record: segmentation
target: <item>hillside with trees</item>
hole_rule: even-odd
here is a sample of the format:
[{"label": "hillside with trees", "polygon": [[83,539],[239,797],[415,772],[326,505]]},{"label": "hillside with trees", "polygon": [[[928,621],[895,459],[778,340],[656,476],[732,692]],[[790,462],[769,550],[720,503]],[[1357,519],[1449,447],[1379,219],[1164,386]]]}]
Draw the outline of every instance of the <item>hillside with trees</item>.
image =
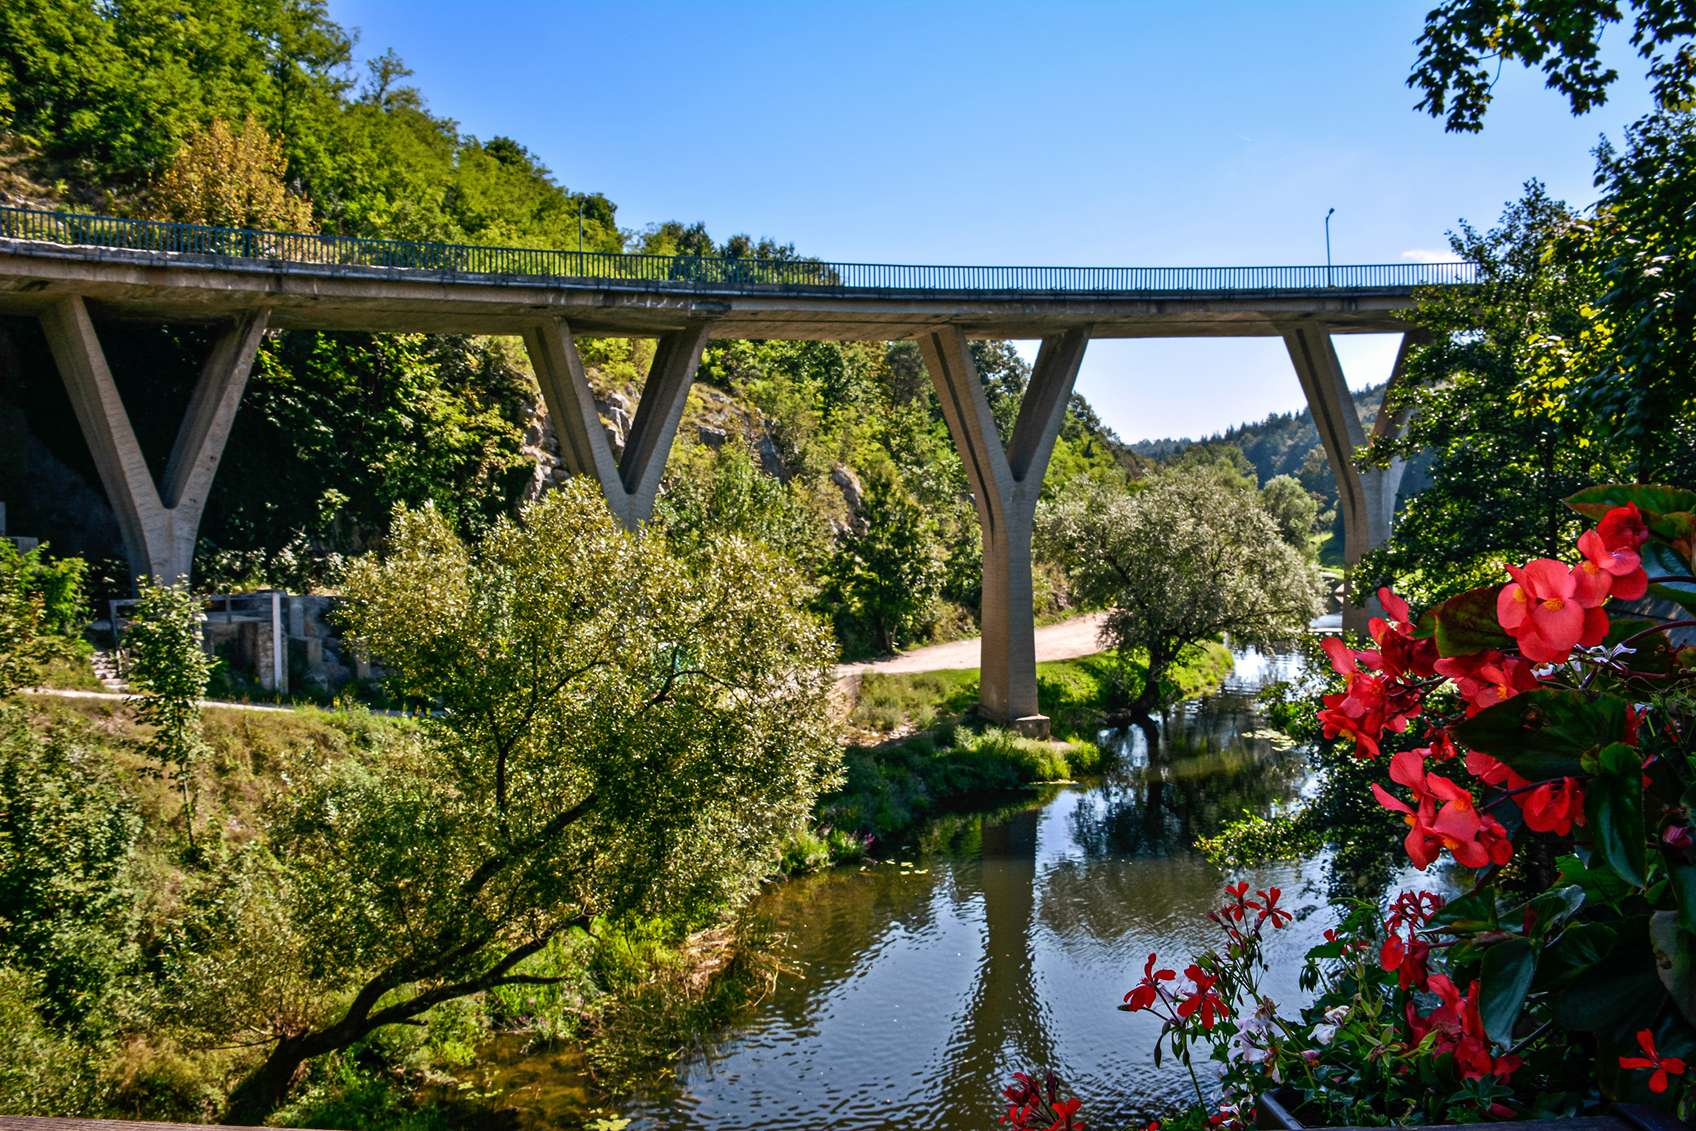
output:
[{"label": "hillside with trees", "polygon": [[[318,0],[271,0],[212,8],[185,22],[170,5],[125,5],[121,12],[65,0],[20,0],[0,6],[0,203],[76,208],[173,220],[413,240],[566,248],[613,252],[792,258],[793,245],[677,220],[623,227],[615,202],[557,176],[517,139],[471,136],[431,107],[393,51],[358,60],[354,39]],[[395,506],[431,503],[467,536],[563,481],[557,446],[521,345],[504,338],[285,331],[265,338],[201,527],[196,582],[216,591],[272,584],[298,591],[335,586],[344,561],[376,545]],[[799,556],[849,656],[971,631],[978,603],[978,528],[959,461],[912,343],[762,342],[718,343],[706,352],[663,489],[672,521],[695,522],[744,486],[749,463],[770,481],[730,522]],[[126,583],[91,464],[40,331],[29,319],[0,319],[0,421],[20,442],[0,470],[12,528],[100,561],[95,578],[120,591]],[[103,327],[104,344],[148,456],[161,467],[209,338],[194,326]],[[582,342],[583,356],[616,448],[631,420],[653,343],[604,338]],[[1123,480],[1115,439],[1081,398],[1074,398],[1047,478],[1050,492],[1078,480]],[[1030,367],[1004,342],[973,347],[999,421],[1009,430]],[[1049,574],[1039,584],[1045,613],[1065,605],[1064,585]],[[73,514],[56,500],[81,499]]]}]

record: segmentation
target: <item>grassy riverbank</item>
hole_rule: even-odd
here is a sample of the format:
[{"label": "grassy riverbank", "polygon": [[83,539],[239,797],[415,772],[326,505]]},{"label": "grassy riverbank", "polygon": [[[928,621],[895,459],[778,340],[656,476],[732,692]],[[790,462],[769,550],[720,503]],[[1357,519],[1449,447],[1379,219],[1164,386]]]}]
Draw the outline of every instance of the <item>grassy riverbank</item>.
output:
[{"label": "grassy riverbank", "polygon": [[[178,792],[152,772],[140,749],[141,731],[123,701],[30,695],[0,717],[6,765],[23,766],[48,743],[70,753],[71,764],[113,799],[120,823],[134,819],[138,835],[123,881],[133,900],[105,1004],[74,1034],[47,1028],[40,1020],[42,986],[0,957],[0,1022],[16,1035],[12,1056],[0,1050],[0,1110],[37,1110],[200,1122],[217,1117],[229,1087],[252,1061],[253,1048],[192,1046],[176,1038],[171,1027],[131,1024],[130,1018],[189,1008],[158,1003],[153,967],[170,959],[171,922],[185,900],[199,899],[213,873],[243,853],[263,852],[267,811],[314,767],[349,759],[373,764],[414,751],[419,722],[360,711],[207,709],[204,715],[205,755],[197,773],[199,848],[189,851],[182,840]],[[721,1030],[736,1011],[770,986],[774,950],[756,925],[733,918],[705,925],[660,917],[614,924],[603,921],[559,939],[526,962],[525,972],[559,981],[503,990],[440,1004],[414,1025],[388,1026],[341,1052],[314,1060],[287,1105],[272,1118],[288,1126],[411,1131],[499,1125],[500,1092],[478,1083],[494,1046],[550,1046],[568,1050],[588,1098],[584,1104],[627,1091],[635,1080]],[[309,1015],[336,1007],[304,985],[291,1008]],[[0,878],[14,863],[0,835]],[[0,834],[12,818],[0,797]]]},{"label": "grassy riverbank", "polygon": [[[40,989],[0,964],[0,1016],[36,1054],[15,1066],[0,1057],[0,1100],[51,1096],[54,1109],[191,1121],[213,1117],[253,1050],[189,1047],[156,1026],[126,1027],[123,1017],[149,999],[151,942],[167,935],[175,907],[205,886],[211,872],[240,852],[263,851],[267,810],[315,767],[348,759],[377,764],[416,749],[419,722],[362,711],[208,709],[203,724],[209,749],[197,772],[200,848],[184,851],[177,792],[148,769],[130,707],[120,701],[29,696],[19,708],[31,746],[56,743],[140,820],[130,874],[138,919],[125,936],[145,940],[117,969],[110,1013],[75,1040],[33,1026]],[[277,1120],[298,1127],[416,1130],[484,1125],[508,1088],[496,1050],[558,1049],[586,1110],[628,1091],[636,1081],[717,1033],[772,983],[774,950],[755,924],[731,918],[714,925],[655,919],[620,924],[596,923],[527,960],[526,971],[559,980],[544,987],[487,994],[437,1006],[415,1026],[389,1026],[344,1051],[317,1059]],[[813,831],[794,838],[774,872],[802,871],[914,844],[966,811],[1029,796],[1030,785],[1097,772],[1104,756],[1091,737],[1122,694],[1108,657],[1040,665],[1041,706],[1055,721],[1058,739],[1042,743],[974,723],[967,708],[976,697],[976,672],[866,677],[855,725],[864,736],[876,718],[898,737],[862,742],[845,750],[845,784],[820,802]],[[1192,694],[1215,685],[1229,669],[1229,654],[1216,646],[1199,651],[1184,667],[1183,684]],[[297,1007],[311,1012],[335,1006],[307,993]]]},{"label": "grassy riverbank", "polygon": [[[883,845],[908,840],[933,814],[998,799],[1011,791],[1099,772],[1107,758],[1095,740],[1106,718],[1140,691],[1140,672],[1134,664],[1126,672],[1112,654],[1038,664],[1039,707],[1052,721],[1054,740],[1036,741],[975,722],[971,714],[978,695],[978,670],[863,675],[847,723],[856,740],[845,749],[845,785],[819,802],[819,826],[793,841],[782,862],[785,872],[854,860]],[[1215,689],[1232,670],[1232,656],[1223,645],[1211,642],[1192,649],[1169,675],[1178,699],[1192,698]]]}]

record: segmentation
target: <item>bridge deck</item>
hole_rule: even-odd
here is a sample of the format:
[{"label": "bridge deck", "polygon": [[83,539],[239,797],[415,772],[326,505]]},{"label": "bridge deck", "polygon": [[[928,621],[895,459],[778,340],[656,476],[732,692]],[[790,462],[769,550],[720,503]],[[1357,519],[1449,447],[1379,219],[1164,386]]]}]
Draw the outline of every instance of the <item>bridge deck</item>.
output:
[{"label": "bridge deck", "polygon": [[347,330],[512,333],[550,317],[565,317],[578,335],[654,335],[706,320],[711,337],[887,340],[913,337],[953,324],[978,337],[1036,338],[1088,323],[1095,338],[1275,335],[1293,321],[1320,319],[1336,332],[1401,331],[1415,286],[1468,281],[1465,264],[1176,268],[965,267],[677,258],[423,244],[256,232],[0,209],[0,312],[31,314],[70,294],[81,295],[105,316],[167,320],[216,320],[266,305],[272,326]]}]

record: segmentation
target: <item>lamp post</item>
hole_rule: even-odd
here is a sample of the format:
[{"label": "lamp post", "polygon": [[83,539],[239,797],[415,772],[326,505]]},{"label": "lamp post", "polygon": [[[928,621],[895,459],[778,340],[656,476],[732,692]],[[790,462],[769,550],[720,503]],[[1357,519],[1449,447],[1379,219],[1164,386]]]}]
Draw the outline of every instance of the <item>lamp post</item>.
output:
[{"label": "lamp post", "polygon": [[578,275],[582,277],[583,273],[583,199],[580,195],[577,202],[577,218],[578,238],[577,243]]},{"label": "lamp post", "polygon": [[1332,275],[1332,259],[1331,242],[1329,226],[1331,216],[1337,210],[1332,206],[1325,215],[1324,222],[1326,251],[1327,287],[1333,286]]}]

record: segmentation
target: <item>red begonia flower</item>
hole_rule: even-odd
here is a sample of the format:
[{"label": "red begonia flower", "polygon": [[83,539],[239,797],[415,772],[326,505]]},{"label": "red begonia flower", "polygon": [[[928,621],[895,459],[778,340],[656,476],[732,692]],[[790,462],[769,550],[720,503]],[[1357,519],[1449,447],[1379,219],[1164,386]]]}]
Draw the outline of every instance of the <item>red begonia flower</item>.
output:
[{"label": "red begonia flower", "polygon": [[1650,535],[1647,525],[1635,503],[1629,503],[1624,506],[1612,509],[1601,519],[1596,528],[1605,546],[1610,550],[1623,548],[1637,551]]},{"label": "red begonia flower", "polygon": [[1566,777],[1561,779],[1543,782],[1528,793],[1516,798],[1528,828],[1534,831],[1564,836],[1569,834],[1575,824],[1581,826],[1585,823],[1583,793],[1577,778]]},{"label": "red begonia flower", "polygon": [[1552,558],[1534,559],[1523,567],[1507,566],[1513,580],[1498,593],[1497,620],[1513,636],[1525,658],[1540,663],[1564,662],[1576,646],[1599,626],[1604,635],[1606,631],[1605,613],[1594,609],[1601,619],[1587,625],[1586,608],[1576,600],[1577,580],[1571,567]]}]

